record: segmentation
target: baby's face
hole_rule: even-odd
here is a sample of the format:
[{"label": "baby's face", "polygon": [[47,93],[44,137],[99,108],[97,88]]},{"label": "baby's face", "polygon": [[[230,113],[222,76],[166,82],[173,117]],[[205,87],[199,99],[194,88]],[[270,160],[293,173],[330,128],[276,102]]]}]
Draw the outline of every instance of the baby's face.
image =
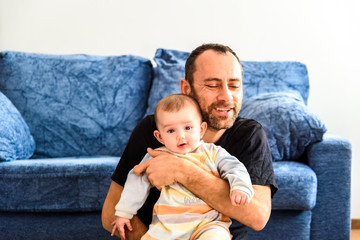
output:
[{"label": "baby's face", "polygon": [[188,104],[187,103],[180,111],[176,112],[166,112],[161,109],[158,113],[158,117],[159,121],[158,124],[160,135],[161,140],[157,139],[166,146],[166,148],[173,152],[177,153],[182,154],[188,153],[194,150],[198,145],[206,129],[206,123],[202,123],[201,117],[194,107]]}]

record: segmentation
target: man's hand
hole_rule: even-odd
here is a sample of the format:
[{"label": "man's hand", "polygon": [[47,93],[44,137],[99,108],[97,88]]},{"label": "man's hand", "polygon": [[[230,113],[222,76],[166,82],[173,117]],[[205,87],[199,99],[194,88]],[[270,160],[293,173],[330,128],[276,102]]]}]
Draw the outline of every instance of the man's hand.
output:
[{"label": "man's hand", "polygon": [[173,184],[176,180],[176,176],[181,168],[182,161],[174,155],[166,152],[161,151],[157,151],[149,148],[147,150],[150,156],[154,157],[153,158],[145,162],[135,166],[133,170],[137,176],[142,176],[145,172],[148,176],[148,178],[152,185],[161,190],[162,187]]}]

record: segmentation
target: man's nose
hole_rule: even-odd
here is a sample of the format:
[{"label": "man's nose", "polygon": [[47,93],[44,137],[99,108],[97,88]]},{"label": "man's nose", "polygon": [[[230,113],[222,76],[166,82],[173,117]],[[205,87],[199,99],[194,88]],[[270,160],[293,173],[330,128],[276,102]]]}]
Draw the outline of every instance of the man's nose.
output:
[{"label": "man's nose", "polygon": [[218,100],[221,101],[231,101],[233,99],[232,94],[232,93],[227,85],[224,86],[219,89]]}]

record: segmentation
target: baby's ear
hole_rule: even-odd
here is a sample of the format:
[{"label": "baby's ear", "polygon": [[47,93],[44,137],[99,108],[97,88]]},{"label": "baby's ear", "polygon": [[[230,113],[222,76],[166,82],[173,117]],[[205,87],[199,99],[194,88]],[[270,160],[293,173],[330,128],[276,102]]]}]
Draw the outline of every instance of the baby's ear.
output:
[{"label": "baby's ear", "polygon": [[155,130],[154,133],[155,138],[161,143],[164,145],[164,143],[160,133],[158,130]]},{"label": "baby's ear", "polygon": [[207,127],[207,123],[206,122],[202,122],[200,126],[200,133],[201,139],[203,137],[206,131]]}]

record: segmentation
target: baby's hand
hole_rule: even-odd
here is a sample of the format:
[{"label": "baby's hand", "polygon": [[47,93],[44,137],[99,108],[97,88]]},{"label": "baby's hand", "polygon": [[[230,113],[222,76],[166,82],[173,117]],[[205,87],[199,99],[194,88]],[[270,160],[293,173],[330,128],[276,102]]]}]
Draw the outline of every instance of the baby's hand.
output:
[{"label": "baby's hand", "polygon": [[231,202],[233,206],[239,206],[240,204],[247,205],[249,204],[250,200],[249,195],[246,193],[242,191],[238,190],[233,190],[231,193]]},{"label": "baby's hand", "polygon": [[113,227],[113,229],[111,235],[112,236],[114,236],[117,229],[119,231],[120,237],[123,240],[125,240],[125,224],[129,231],[131,231],[133,230],[131,225],[130,223],[130,219],[120,217],[116,217],[116,220],[112,223]]}]

